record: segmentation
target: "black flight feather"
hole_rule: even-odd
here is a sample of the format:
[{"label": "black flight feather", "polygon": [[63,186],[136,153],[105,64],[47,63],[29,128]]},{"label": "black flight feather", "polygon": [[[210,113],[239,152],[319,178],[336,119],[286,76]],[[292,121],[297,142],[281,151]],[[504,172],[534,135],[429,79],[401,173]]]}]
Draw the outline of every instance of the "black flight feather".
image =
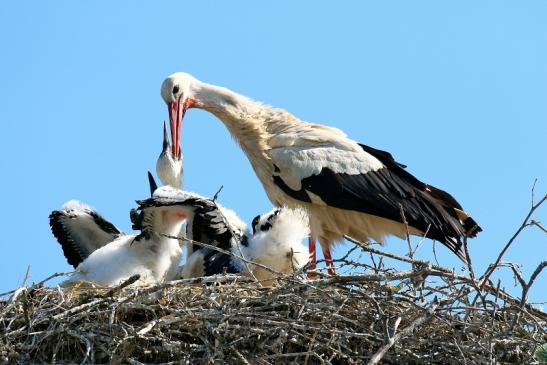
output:
[{"label": "black flight feather", "polygon": [[[378,170],[356,175],[335,172],[328,168],[323,168],[320,173],[301,179],[302,188],[297,191],[292,189],[284,182],[280,176],[273,176],[274,183],[288,195],[300,201],[311,202],[306,190],[318,196],[328,205],[342,209],[358,211],[402,223],[402,218],[400,212],[401,205],[409,225],[423,232],[429,228],[427,237],[441,242],[457,255],[465,262],[465,255],[462,249],[462,239],[467,233],[469,228],[466,224],[462,225],[455,210],[462,208],[451,195],[441,190],[423,183],[404,169],[405,166],[395,161],[390,153],[361,145],[364,151],[379,159],[386,167]],[[480,229],[473,221],[469,221],[469,225],[473,224]]]},{"label": "black flight feather", "polygon": [[[392,155],[388,152],[379,150],[362,144],[358,144],[363,148],[364,151],[369,153],[378,159],[393,172],[405,178],[412,183],[415,187],[437,199],[442,205],[448,209],[457,209],[463,212],[463,208],[452,195],[445,191],[428,184],[423,183],[405,170],[406,166],[396,161]],[[473,218],[468,217],[463,221],[464,233],[470,237],[475,237],[482,229]]]},{"label": "black flight feather", "polygon": [[106,220],[94,210],[86,209],[81,210],[67,210],[53,211],[49,217],[49,221],[52,232],[61,246],[68,263],[75,268],[97,249],[109,243],[124,234],[111,223]]}]

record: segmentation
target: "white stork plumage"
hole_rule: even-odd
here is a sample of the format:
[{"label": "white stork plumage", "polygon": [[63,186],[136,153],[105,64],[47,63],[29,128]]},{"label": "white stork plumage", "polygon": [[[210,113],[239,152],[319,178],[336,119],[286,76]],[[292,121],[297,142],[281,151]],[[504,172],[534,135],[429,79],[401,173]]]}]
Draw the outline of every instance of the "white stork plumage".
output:
[{"label": "white stork plumage", "polygon": [[189,209],[181,204],[177,204],[174,198],[165,191],[140,203],[139,211],[133,212],[132,218],[136,223],[134,227],[142,232],[137,235],[126,235],[99,215],[95,210],[77,201],[72,201],[64,205],[61,209],[50,214],[50,225],[53,233],[60,244],[69,264],[77,269],[63,285],[68,286],[81,281],[85,281],[104,286],[115,285],[136,274],[141,275],[136,285],[151,285],[174,279],[182,252],[178,240],[165,237],[161,234],[172,235],[178,234],[183,221],[189,213]]},{"label": "white stork plumage", "polygon": [[412,235],[425,235],[442,243],[465,261],[462,243],[464,236],[474,237],[481,229],[450,194],[420,181],[412,175],[387,152],[375,149],[351,140],[339,129],[302,121],[286,111],[258,103],[227,89],[202,82],[187,73],[178,72],[169,76],[162,84],[161,94],[168,107],[174,150],[178,152],[180,131],[183,118],[187,110],[194,107],[209,111],[219,118],[244,151],[272,203],[277,206],[302,207],[309,213],[311,234],[309,242],[313,269],[315,265],[315,243],[318,238],[323,250],[331,273],[335,272],[329,263],[331,245],[344,240],[344,235],[363,242],[372,239],[381,243],[388,234],[403,238],[408,234],[401,215],[402,208]]},{"label": "white stork plumage", "polygon": [[[307,248],[302,245],[302,241],[309,236],[309,219],[305,211],[299,208],[292,209],[285,207],[274,209],[267,213],[254,217],[252,224],[252,235],[249,236],[248,244],[245,248],[244,253],[249,260],[270,268],[277,272],[289,274],[303,267],[309,261],[309,252]],[[263,282],[273,278],[273,273],[257,266],[253,268],[253,275],[259,280]]]}]

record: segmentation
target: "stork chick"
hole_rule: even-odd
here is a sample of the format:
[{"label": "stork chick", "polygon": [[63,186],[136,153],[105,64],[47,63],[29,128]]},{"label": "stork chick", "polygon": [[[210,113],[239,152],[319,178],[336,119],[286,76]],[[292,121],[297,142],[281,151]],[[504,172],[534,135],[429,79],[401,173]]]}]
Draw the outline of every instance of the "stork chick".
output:
[{"label": "stork chick", "polygon": [[61,245],[69,263],[77,268],[70,278],[62,284],[68,286],[80,281],[86,281],[102,286],[116,285],[136,274],[141,275],[137,285],[152,285],[173,279],[182,253],[178,240],[169,238],[163,235],[175,236],[179,232],[183,221],[189,213],[187,207],[175,204],[176,200],[170,194],[162,194],[140,202],[138,220],[134,227],[142,231],[137,235],[127,235],[116,229],[112,229],[113,225],[105,220],[92,209],[84,204],[72,202],[64,206],[61,210],[52,212],[50,216],[50,223],[53,233]]},{"label": "stork chick", "polygon": [[[253,222],[253,233],[247,230],[239,218],[231,211],[211,200],[205,199],[195,202],[194,216],[189,216],[187,223],[187,237],[193,240],[215,246],[230,253],[228,255],[211,248],[197,246],[189,257],[181,271],[180,276],[185,279],[225,273],[239,273],[253,275],[263,284],[269,285],[277,273],[289,274],[301,268],[308,262],[309,252],[301,243],[304,238],[308,236],[307,215],[301,210],[296,210],[285,208],[277,209],[261,216],[257,216]],[[252,263],[260,264],[270,268],[272,272]]]},{"label": "stork chick", "polygon": [[[189,258],[185,266],[179,270],[185,270],[182,277],[186,278],[211,275],[224,271],[235,273],[241,271],[231,264],[231,256],[215,250],[192,244],[194,240],[203,243],[228,251],[243,237],[247,226],[231,211],[221,206],[214,201],[191,192],[182,191],[169,186],[163,186],[154,192],[153,197],[169,195],[173,203],[163,200],[165,204],[176,204],[185,206],[187,211],[186,220],[186,237],[190,240],[187,244]],[[135,227],[139,227],[140,216],[133,214],[132,219]]]},{"label": "stork chick", "polygon": [[[268,213],[258,216],[253,219],[252,227],[253,233],[249,239],[245,251],[246,258],[251,261],[263,265],[281,273],[290,274],[302,268],[309,261],[309,252],[307,248],[302,245],[302,240],[309,236],[308,216],[304,210],[300,209],[291,209],[285,207],[274,209]],[[259,280],[263,281],[273,278],[273,274],[269,271],[257,266],[251,264],[253,275]]]},{"label": "stork chick", "polygon": [[163,127],[163,147],[156,164],[156,173],[164,185],[168,185],[178,189],[182,189],[183,183],[183,157],[181,149],[179,149],[176,155],[170,142],[165,121]]}]

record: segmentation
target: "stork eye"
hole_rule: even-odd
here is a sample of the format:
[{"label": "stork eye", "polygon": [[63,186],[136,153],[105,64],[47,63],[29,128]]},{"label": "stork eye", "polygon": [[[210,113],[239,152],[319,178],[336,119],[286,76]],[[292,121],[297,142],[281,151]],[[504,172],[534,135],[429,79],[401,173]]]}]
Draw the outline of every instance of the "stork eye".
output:
[{"label": "stork eye", "polygon": [[173,89],[173,91],[172,91],[175,96],[179,91],[179,87],[178,86],[174,86]]}]

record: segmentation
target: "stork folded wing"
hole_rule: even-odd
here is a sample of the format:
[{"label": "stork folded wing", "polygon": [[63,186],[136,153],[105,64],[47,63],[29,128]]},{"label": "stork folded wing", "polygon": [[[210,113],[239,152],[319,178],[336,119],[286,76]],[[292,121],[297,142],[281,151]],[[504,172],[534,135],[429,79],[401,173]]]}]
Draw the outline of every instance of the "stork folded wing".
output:
[{"label": "stork folded wing", "polygon": [[[291,156],[284,155],[282,167],[277,164],[278,171],[273,177],[274,183],[292,198],[310,203],[318,203],[317,198],[322,199],[320,203],[337,208],[356,211],[402,223],[401,206],[410,227],[424,233],[428,231],[427,237],[441,242],[464,260],[465,256],[461,246],[463,237],[467,234],[466,223],[461,221],[457,210],[461,211],[461,207],[452,196],[441,190],[425,184],[406,171],[401,164],[397,163],[389,153],[361,145],[362,149],[360,154],[352,153],[358,157],[352,161],[343,160],[351,156],[346,152],[338,159],[342,163],[332,164],[338,158],[332,155],[337,150],[329,149],[323,151],[325,158],[308,159],[311,155],[320,157],[321,153],[315,147],[313,155],[308,151],[291,151]],[[315,171],[299,181],[299,189],[294,189],[286,182],[285,175],[289,180],[295,176],[290,170],[290,166],[287,161],[296,160],[294,169],[301,171]],[[357,166],[372,159],[378,161],[369,166]],[[475,232],[481,228],[477,226]],[[362,170],[361,174],[355,171]],[[380,164],[382,168],[376,168]]]}]

